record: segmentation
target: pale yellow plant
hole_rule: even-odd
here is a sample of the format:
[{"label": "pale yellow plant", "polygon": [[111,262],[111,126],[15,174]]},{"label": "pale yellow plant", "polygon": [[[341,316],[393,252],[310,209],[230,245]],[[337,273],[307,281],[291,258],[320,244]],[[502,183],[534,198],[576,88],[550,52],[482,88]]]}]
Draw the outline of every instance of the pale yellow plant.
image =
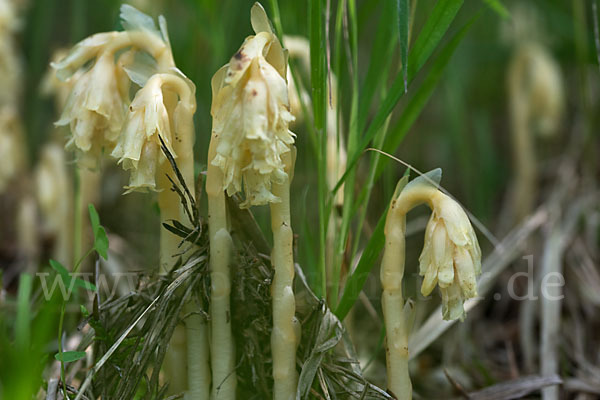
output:
[{"label": "pale yellow plant", "polygon": [[530,5],[518,5],[513,12],[514,20],[510,27],[510,33],[515,44],[515,50],[507,69],[507,82],[513,152],[513,167],[515,175],[512,192],[512,205],[516,222],[520,221],[533,211],[536,202],[538,172],[535,136],[549,137],[558,132],[564,112],[565,98],[561,72],[558,64],[542,41],[544,34],[538,20],[538,15]]},{"label": "pale yellow plant", "polygon": [[[194,189],[194,162],[193,154],[194,134],[193,115],[196,110],[194,85],[175,67],[163,16],[159,17],[159,30],[151,18],[125,4],[121,9],[121,18],[125,31],[96,34],[78,43],[63,60],[52,64],[61,80],[72,80],[73,87],[58,125],[69,125],[72,135],[67,145],[80,153],[80,163],[97,162],[101,154],[110,153],[131,174],[127,192],[157,190],[162,223],[167,223],[174,219],[185,223],[188,217],[177,193],[171,190],[172,183],[166,175],[175,176],[161,148],[161,143],[176,161],[185,185]],[[185,311],[191,315],[186,320],[188,351],[188,395],[190,399],[208,399],[210,379],[208,364],[208,337],[206,324],[189,302]],[[164,273],[169,271],[175,263],[174,257],[180,253],[179,244],[182,239],[171,233],[161,229],[160,271]],[[131,103],[129,96],[131,81],[140,87]],[[183,381],[172,375],[167,377],[173,384]],[[181,392],[186,387],[172,388]],[[195,190],[189,190],[192,197]],[[173,371],[172,367],[164,371]]]},{"label": "pale yellow plant", "polygon": [[[63,60],[50,64],[56,69],[58,78],[64,80],[72,79],[73,88],[70,94],[61,117],[56,126],[69,125],[72,136],[67,144],[71,147],[86,156],[85,161],[96,160],[104,152],[112,151],[121,131],[129,104],[130,72],[135,70],[135,53],[148,53],[155,61],[157,71],[166,71],[175,66],[166,34],[157,30],[133,8],[124,6],[122,10],[122,17],[128,30],[121,32],[110,32],[96,34],[78,43]],[[91,62],[92,66],[78,74],[82,67]]]},{"label": "pale yellow plant", "polygon": [[211,313],[213,342],[212,347],[214,384],[223,382],[219,390],[212,389],[215,398],[232,399],[235,395],[235,382],[233,342],[227,316],[229,312],[231,237],[228,231],[225,192],[231,195],[242,192],[246,198],[240,207],[270,204],[274,244],[271,259],[275,272],[271,290],[273,301],[273,329],[271,339],[273,363],[274,399],[295,399],[297,379],[295,352],[298,342],[295,326],[295,300],[293,290],[294,267],[292,246],[293,240],[289,201],[289,186],[292,178],[295,155],[294,135],[288,128],[294,118],[290,111],[286,74],[287,68],[287,53],[282,47],[273,31],[263,8],[257,2],[251,10],[251,20],[255,35],[248,37],[229,63],[219,70],[212,79],[213,99],[211,111],[213,118],[213,128],[208,158],[207,185],[211,247],[212,304]]},{"label": "pale yellow plant", "polygon": [[428,296],[437,284],[442,294],[443,316],[446,320],[464,318],[464,300],[477,296],[476,277],[481,271],[481,254],[476,236],[467,216],[458,203],[435,187],[442,173],[438,169],[407,184],[408,178],[402,178],[391,201],[386,220],[385,231],[385,247],[380,276],[383,289],[382,304],[386,329],[387,351],[387,380],[388,388],[398,399],[408,400],[412,399],[412,385],[410,380],[408,364],[409,357],[408,338],[411,316],[410,302],[405,304],[402,293],[402,286],[405,263],[405,246],[406,214],[415,207],[425,203],[433,212],[426,230],[424,248],[420,258],[420,272],[424,279],[421,291],[423,295]]},{"label": "pale yellow plant", "polygon": [[212,108],[213,120],[213,135],[218,138],[215,156],[211,163],[220,168],[224,177],[223,188],[231,195],[242,191],[242,184],[246,198],[242,206],[262,205],[280,201],[271,191],[272,182],[282,183],[287,177],[281,157],[284,153],[289,152],[295,136],[288,128],[289,124],[294,118],[289,109],[288,90],[286,77],[287,65],[287,56],[276,37],[268,27],[254,25],[257,35],[248,37],[240,49],[231,59],[229,63],[216,73],[213,80],[215,95]]}]

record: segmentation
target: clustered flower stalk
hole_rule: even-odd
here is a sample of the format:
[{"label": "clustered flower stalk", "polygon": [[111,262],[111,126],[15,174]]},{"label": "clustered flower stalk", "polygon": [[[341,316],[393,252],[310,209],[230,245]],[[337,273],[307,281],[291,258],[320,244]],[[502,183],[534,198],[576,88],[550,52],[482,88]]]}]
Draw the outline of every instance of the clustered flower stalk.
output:
[{"label": "clustered flower stalk", "polygon": [[230,289],[229,267],[232,243],[227,227],[227,214],[225,204],[225,192],[230,195],[244,191],[245,200],[240,207],[269,204],[271,209],[271,223],[274,241],[271,260],[275,273],[271,290],[273,305],[273,327],[271,339],[274,384],[273,399],[294,399],[297,387],[296,354],[298,339],[295,328],[295,299],[293,291],[294,265],[289,193],[295,159],[294,136],[287,127],[294,118],[290,112],[286,74],[287,68],[287,55],[272,30],[264,9],[257,3],[252,7],[251,22],[256,35],[248,37],[229,63],[219,70],[213,78],[213,102],[212,107],[213,127],[208,159],[207,179],[211,256],[212,298],[211,302],[213,379],[213,398],[232,399],[235,395],[234,351],[228,314]]},{"label": "clustered flower stalk", "polygon": [[475,233],[466,214],[457,202],[442,192],[426,179],[440,172],[435,171],[406,185],[407,177],[400,182],[392,199],[387,215],[385,229],[385,247],[380,276],[383,289],[382,302],[387,338],[387,380],[388,388],[399,400],[410,400],[412,396],[412,387],[409,374],[408,362],[409,358],[408,335],[410,328],[410,303],[405,304],[402,293],[402,285],[405,263],[405,248],[406,214],[415,207],[424,203],[433,211],[426,229],[424,246],[420,259],[420,275],[424,276],[421,291],[424,296],[428,296],[437,285],[440,289],[443,307],[443,318],[447,320],[464,319],[465,312],[463,305],[465,300],[477,296],[476,276],[481,273],[481,254]]},{"label": "clustered flower stalk", "polygon": [[[70,125],[72,136],[67,145],[79,152],[81,162],[95,164],[102,153],[109,153],[126,170],[130,170],[130,180],[126,191],[158,191],[162,223],[173,220],[184,221],[188,218],[178,196],[171,190],[172,184],[165,175],[173,175],[171,166],[161,149],[162,144],[174,158],[188,188],[194,188],[193,162],[193,148],[194,136],[193,115],[196,109],[194,85],[175,67],[166,31],[166,24],[161,16],[159,32],[150,18],[129,6],[122,6],[121,17],[126,31],[97,34],[80,42],[62,61],[53,64],[59,78],[75,80],[62,116],[56,125]],[[191,315],[186,320],[188,352],[188,398],[193,399],[208,399],[210,382],[208,363],[208,328],[191,301],[184,310]],[[165,273],[173,267],[175,257],[179,252],[179,238],[161,229],[160,270]],[[141,87],[130,103],[129,96],[131,80]],[[180,374],[181,365],[166,378],[175,381]],[[151,56],[152,62],[143,57],[144,65],[136,56],[140,52]],[[93,66],[81,73],[76,72],[91,61]],[[195,191],[188,193],[193,197]]]}]

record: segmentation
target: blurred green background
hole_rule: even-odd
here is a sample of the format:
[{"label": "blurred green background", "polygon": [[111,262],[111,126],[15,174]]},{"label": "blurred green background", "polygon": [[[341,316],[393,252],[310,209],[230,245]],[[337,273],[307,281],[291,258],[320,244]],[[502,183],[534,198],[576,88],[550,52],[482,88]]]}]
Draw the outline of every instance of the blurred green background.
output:
[{"label": "blurred green background", "polygon": [[[512,173],[506,75],[507,67],[516,44],[510,34],[512,19],[492,7],[498,2],[473,0],[463,5],[445,40],[475,14],[480,16],[457,49],[427,105],[394,154],[424,172],[440,166],[444,172],[443,184],[477,217],[492,228]],[[251,30],[249,15],[253,1],[137,1],[133,3],[154,17],[164,13],[167,20],[176,64],[197,86],[196,147],[198,170],[204,165],[211,124],[210,113],[210,79],[213,73],[228,60]],[[27,13],[21,40],[26,72],[26,91],[23,105],[29,148],[33,160],[46,139],[57,114],[50,99],[40,97],[39,86],[54,51],[71,45],[91,34],[119,28],[118,15],[120,1],[39,0],[32,2]],[[537,36],[560,64],[566,90],[567,117],[562,126],[567,126],[575,117],[571,110],[578,109],[589,127],[598,116],[588,110],[597,74],[589,71],[595,63],[590,3],[585,1],[538,0],[527,2],[537,19]],[[294,185],[296,216],[304,216],[309,221],[317,220],[317,207],[304,207],[316,197],[315,155],[308,141],[305,126],[295,125],[299,158]],[[148,202],[140,194],[129,195],[130,199],[118,198],[108,187],[104,196],[103,215],[108,227],[141,244],[154,239],[144,236],[144,241],[127,233],[141,208],[147,214],[148,207],[129,207],[128,203]],[[371,58],[381,56],[373,53],[372,45],[382,8],[376,1],[359,1],[357,5],[358,27],[358,65],[359,81],[364,77]],[[368,213],[367,228],[374,225],[405,167],[390,162],[382,180],[374,189]],[[309,37],[308,8],[305,2],[281,1],[279,5],[282,25],[286,34]],[[559,134],[547,141],[537,143],[548,161],[558,155],[570,132],[561,128]],[[413,40],[434,5],[435,1],[417,1],[413,24]],[[340,80],[343,121],[349,115],[351,86],[347,69],[342,69]],[[394,124],[428,68],[427,63],[396,108],[390,126]],[[519,1],[501,2],[509,12]],[[263,212],[257,210],[259,222],[266,227]],[[273,15],[269,2],[264,4],[269,15]],[[364,167],[359,172],[359,183],[366,173]],[[376,100],[369,115],[377,110]],[[308,77],[304,76],[305,87],[309,87]],[[338,6],[333,2],[332,11]]]}]

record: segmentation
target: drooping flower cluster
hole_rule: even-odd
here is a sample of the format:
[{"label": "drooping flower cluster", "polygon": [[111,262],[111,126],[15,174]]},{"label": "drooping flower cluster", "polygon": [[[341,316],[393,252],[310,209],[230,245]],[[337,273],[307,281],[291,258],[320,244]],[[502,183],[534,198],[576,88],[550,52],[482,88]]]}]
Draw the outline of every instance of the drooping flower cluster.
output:
[{"label": "drooping flower cluster", "polygon": [[420,259],[420,275],[424,277],[421,289],[423,295],[428,296],[438,284],[442,296],[443,316],[445,320],[463,319],[465,314],[463,304],[465,300],[477,296],[476,278],[481,272],[481,251],[473,228],[465,212],[457,202],[441,192],[437,192],[431,202],[432,208],[432,214],[426,228],[424,247]]},{"label": "drooping flower cluster", "polygon": [[60,120],[55,123],[59,126],[69,125],[72,135],[66,147],[76,148],[82,152],[94,156],[99,156],[103,149],[111,149],[119,135],[125,116],[128,104],[129,81],[121,66],[113,61],[114,55],[110,53],[103,53],[97,57],[93,66],[81,75],[74,85]]},{"label": "drooping flower cluster", "polygon": [[217,140],[216,155],[210,162],[221,169],[223,173],[223,188],[230,195],[244,191],[245,200],[241,207],[277,202],[281,200],[271,192],[271,183],[282,183],[287,177],[281,155],[289,151],[294,142],[294,135],[289,129],[289,124],[294,118],[290,111],[286,76],[287,56],[277,38],[270,29],[268,22],[263,24],[252,22],[257,35],[248,37],[240,49],[222,69],[217,72],[213,78],[213,104],[211,112],[213,116],[213,137]]},{"label": "drooping flower cluster", "polygon": [[58,78],[69,83],[73,88],[68,98],[61,117],[55,125],[70,127],[71,136],[66,146],[77,150],[84,164],[93,164],[103,152],[109,153],[113,151],[125,122],[130,101],[129,96],[131,81],[141,85],[146,82],[140,82],[139,61],[143,55],[152,60],[152,67],[143,69],[156,71],[173,67],[172,58],[164,24],[159,32],[152,19],[129,6],[122,6],[121,11],[122,24],[128,30],[121,32],[111,32],[96,34],[78,43],[65,58],[56,63],[52,63]]},{"label": "drooping flower cluster", "polygon": [[[185,123],[182,119],[187,119],[182,114],[181,110],[186,107],[190,108],[189,118],[195,108],[193,83],[174,74],[155,74],[146,83],[143,88],[139,90],[130,106],[123,132],[118,139],[115,147],[111,155],[119,160],[125,170],[131,170],[130,182],[127,187],[128,191],[139,190],[156,190],[156,183],[155,179],[157,170],[166,160],[160,149],[161,139],[172,156],[177,157],[177,152],[172,148],[180,124]],[[189,94],[185,96],[175,93],[167,88],[169,81],[175,81]],[[171,121],[175,122],[171,128]]]}]

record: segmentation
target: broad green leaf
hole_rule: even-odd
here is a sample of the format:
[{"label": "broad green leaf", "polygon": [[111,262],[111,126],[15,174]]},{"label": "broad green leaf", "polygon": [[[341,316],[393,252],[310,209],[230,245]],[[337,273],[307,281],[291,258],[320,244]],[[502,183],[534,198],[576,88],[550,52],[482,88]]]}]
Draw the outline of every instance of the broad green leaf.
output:
[{"label": "broad green leaf", "polygon": [[73,362],[81,359],[85,357],[86,353],[82,351],[65,351],[67,352],[57,353],[55,355],[55,359],[59,361],[66,362]]},{"label": "broad green leaf", "polygon": [[96,286],[90,282],[80,278],[71,276],[70,272],[61,264],[58,261],[50,259],[49,262],[51,266],[59,275],[62,279],[66,287],[70,287],[71,285],[88,290],[94,291],[96,290]]},{"label": "broad green leaf", "polygon": [[109,244],[107,235],[104,228],[101,225],[95,233],[95,240],[94,247],[100,256],[106,260],[107,260],[108,256],[108,252],[107,254]]},{"label": "broad green leaf", "polygon": [[93,204],[89,204],[88,208],[94,236],[94,248],[98,253],[101,257],[107,260],[108,255],[107,253],[109,244],[105,229],[100,224],[99,216]]},{"label": "broad green leaf", "polygon": [[59,275],[67,277],[70,281],[70,278],[69,271],[59,262],[55,260],[51,259],[49,261],[50,265]]},{"label": "broad green leaf", "polygon": [[96,232],[100,226],[99,216],[93,204],[89,203],[88,208],[92,227],[92,231],[94,234],[95,237]]},{"label": "broad green leaf", "polygon": [[51,259],[49,261],[51,267],[58,273],[64,284],[64,286],[68,288],[71,287],[71,283],[72,279],[70,274],[68,270],[59,262],[55,260]]},{"label": "broad green leaf", "polygon": [[74,285],[81,288],[86,289],[84,290],[96,291],[96,286],[92,283],[80,278],[75,278],[75,280]]}]

